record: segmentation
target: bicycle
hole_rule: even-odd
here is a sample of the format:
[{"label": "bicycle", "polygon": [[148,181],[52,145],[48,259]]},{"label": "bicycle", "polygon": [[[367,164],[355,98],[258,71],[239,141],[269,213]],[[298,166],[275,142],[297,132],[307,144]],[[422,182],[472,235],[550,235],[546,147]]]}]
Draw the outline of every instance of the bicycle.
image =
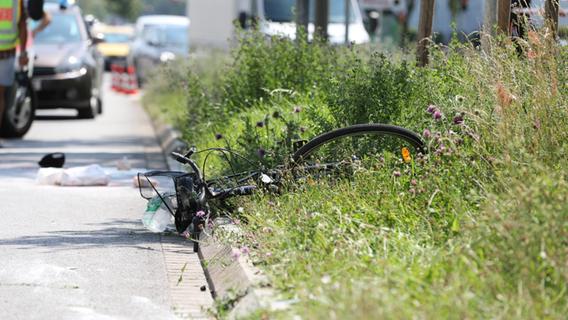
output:
[{"label": "bicycle", "polygon": [[[424,143],[416,133],[398,126],[378,124],[364,124],[345,127],[324,133],[301,145],[292,155],[289,162],[270,169],[263,168],[231,174],[208,180],[203,173],[209,154],[217,151],[229,160],[228,154],[252,163],[252,161],[231,150],[224,148],[213,148],[197,151],[193,146],[185,155],[173,152],[172,157],[180,163],[189,166],[190,172],[172,171],[152,171],[138,174],[141,197],[148,199],[158,196],[173,217],[177,232],[182,233],[191,226],[191,237],[194,242],[194,251],[197,252],[200,235],[210,217],[210,203],[214,200],[224,201],[233,197],[250,195],[260,188],[278,190],[284,178],[289,176],[294,182],[305,177],[322,178],[334,172],[342,174],[349,173],[362,168],[370,168],[383,165],[390,159],[396,162],[413,162],[413,156],[427,153]],[[190,157],[207,151],[202,168]],[[166,178],[170,183],[157,185],[157,177]],[[223,181],[234,180],[234,185],[230,187],[223,187]],[[394,154],[402,151],[402,159]],[[159,188],[170,191],[160,191]]]}]

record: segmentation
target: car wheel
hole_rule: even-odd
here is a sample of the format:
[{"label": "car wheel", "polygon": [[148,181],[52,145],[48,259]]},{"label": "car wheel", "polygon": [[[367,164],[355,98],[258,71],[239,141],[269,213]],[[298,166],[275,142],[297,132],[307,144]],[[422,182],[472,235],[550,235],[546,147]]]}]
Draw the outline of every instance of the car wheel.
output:
[{"label": "car wheel", "polygon": [[95,113],[92,108],[88,108],[86,109],[77,109],[78,113],[78,118],[81,119],[94,119],[95,117]]},{"label": "car wheel", "polygon": [[19,138],[24,136],[29,130],[35,117],[36,104],[37,102],[33,91],[28,83],[27,85],[12,87],[12,90],[7,90],[6,97],[5,101],[15,101],[5,108],[5,112],[0,129],[0,136],[7,138]]},{"label": "car wheel", "polygon": [[78,118],[83,119],[94,119],[98,111],[98,99],[95,97],[90,97],[88,107],[86,108],[77,109],[78,113]]},{"label": "car wheel", "polygon": [[141,72],[142,72],[141,68],[139,67],[139,63],[135,61],[134,64],[136,76],[136,80],[137,82],[138,88],[142,88],[143,84],[143,77]]},{"label": "car wheel", "polygon": [[102,114],[103,112],[103,103],[101,98],[97,98],[97,112],[98,114]]}]

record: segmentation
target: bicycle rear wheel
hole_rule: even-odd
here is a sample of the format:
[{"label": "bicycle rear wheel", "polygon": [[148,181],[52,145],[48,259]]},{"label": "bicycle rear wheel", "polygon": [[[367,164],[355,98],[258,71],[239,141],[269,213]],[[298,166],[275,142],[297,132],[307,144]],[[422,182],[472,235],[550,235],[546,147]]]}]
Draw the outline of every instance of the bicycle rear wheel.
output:
[{"label": "bicycle rear wheel", "polygon": [[292,157],[293,163],[296,168],[304,168],[309,171],[342,167],[354,167],[352,166],[371,168],[385,165],[389,162],[394,165],[404,162],[410,163],[420,154],[425,154],[424,143],[417,134],[407,129],[398,126],[379,124],[361,124],[342,128],[328,132],[314,138],[295,152]]}]

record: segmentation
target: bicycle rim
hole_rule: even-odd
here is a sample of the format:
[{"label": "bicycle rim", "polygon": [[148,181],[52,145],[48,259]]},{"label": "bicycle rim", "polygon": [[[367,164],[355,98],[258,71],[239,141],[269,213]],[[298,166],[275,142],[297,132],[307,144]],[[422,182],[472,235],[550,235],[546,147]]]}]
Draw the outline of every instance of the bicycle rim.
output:
[{"label": "bicycle rim", "polygon": [[368,169],[387,166],[392,166],[402,163],[412,163],[416,158],[425,153],[424,144],[418,135],[411,131],[398,126],[378,124],[364,124],[346,127],[328,132],[316,137],[307,143],[294,154],[292,158],[295,168],[308,168],[308,171],[318,166],[321,170],[322,165],[328,168],[335,166],[366,168]]}]

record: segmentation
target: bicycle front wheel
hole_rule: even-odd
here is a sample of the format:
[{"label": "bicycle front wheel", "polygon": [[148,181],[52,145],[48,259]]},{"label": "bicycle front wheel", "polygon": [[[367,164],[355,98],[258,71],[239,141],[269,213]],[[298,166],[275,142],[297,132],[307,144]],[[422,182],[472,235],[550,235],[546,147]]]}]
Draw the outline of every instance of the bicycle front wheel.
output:
[{"label": "bicycle front wheel", "polygon": [[328,132],[316,137],[304,145],[293,154],[292,159],[296,167],[310,168],[326,166],[335,167],[350,164],[368,168],[385,165],[388,161],[394,164],[404,162],[410,163],[420,154],[425,154],[424,143],[417,134],[407,129],[393,125],[377,124],[359,124],[338,129]]}]

